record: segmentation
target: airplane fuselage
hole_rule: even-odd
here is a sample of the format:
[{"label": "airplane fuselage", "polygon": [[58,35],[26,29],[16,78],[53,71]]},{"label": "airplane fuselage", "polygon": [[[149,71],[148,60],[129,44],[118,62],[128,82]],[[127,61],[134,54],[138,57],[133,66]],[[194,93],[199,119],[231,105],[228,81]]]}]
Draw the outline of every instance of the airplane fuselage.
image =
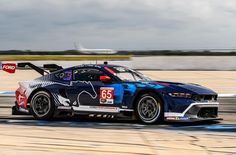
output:
[{"label": "airplane fuselage", "polygon": [[79,49],[78,51],[82,53],[89,54],[113,54],[117,53],[117,51],[110,49]]}]

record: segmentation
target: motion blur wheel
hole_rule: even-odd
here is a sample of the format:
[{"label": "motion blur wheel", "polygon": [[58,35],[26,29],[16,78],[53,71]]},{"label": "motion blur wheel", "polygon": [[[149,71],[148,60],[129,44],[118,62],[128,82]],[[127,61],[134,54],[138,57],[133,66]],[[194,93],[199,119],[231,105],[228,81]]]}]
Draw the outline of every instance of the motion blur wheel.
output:
[{"label": "motion blur wheel", "polygon": [[144,123],[151,124],[151,123],[160,122],[162,120],[163,116],[162,104],[161,100],[156,94],[152,93],[147,93],[149,94],[144,94],[140,96],[137,102],[136,111],[136,115],[139,119],[140,120]]},{"label": "motion blur wheel", "polygon": [[37,119],[45,120],[50,119],[53,117],[55,106],[53,102],[52,101],[50,94],[44,91],[39,91],[32,97],[31,104],[31,109],[33,116]]}]

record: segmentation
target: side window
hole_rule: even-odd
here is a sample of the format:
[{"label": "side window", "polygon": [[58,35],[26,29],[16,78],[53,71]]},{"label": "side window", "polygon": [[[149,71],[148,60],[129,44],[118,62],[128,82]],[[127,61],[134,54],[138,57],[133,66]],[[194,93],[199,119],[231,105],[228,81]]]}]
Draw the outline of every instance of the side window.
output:
[{"label": "side window", "polygon": [[82,68],[78,69],[75,69],[73,72],[73,80],[76,81],[100,81],[100,76],[104,75],[105,74],[101,71],[97,69],[89,68]]},{"label": "side window", "polygon": [[72,70],[67,70],[60,72],[54,75],[57,77],[57,79],[65,81],[71,81],[72,79]]}]

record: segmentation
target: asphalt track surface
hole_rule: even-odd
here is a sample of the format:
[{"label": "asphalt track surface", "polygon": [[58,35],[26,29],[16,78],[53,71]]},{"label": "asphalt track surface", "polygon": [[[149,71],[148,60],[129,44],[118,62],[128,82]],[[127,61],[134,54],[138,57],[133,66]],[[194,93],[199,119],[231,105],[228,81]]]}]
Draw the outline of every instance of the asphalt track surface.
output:
[{"label": "asphalt track surface", "polygon": [[19,116],[11,116],[11,107],[14,103],[14,97],[0,97],[0,154],[40,154],[50,154],[54,153],[61,154],[172,154],[220,154],[236,154],[236,98],[220,98],[219,101],[221,103],[220,112],[220,116],[225,120],[219,121],[212,121],[192,123],[169,123],[165,122],[161,124],[145,125],[133,120],[96,118],[82,117],[67,117],[57,118],[51,121],[43,121],[35,120],[30,116],[21,115]]}]

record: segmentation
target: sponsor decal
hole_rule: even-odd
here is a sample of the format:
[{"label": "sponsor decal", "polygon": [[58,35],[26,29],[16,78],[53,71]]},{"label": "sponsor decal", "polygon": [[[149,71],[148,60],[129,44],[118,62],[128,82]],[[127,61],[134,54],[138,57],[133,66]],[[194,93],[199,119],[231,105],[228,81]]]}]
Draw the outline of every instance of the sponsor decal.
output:
[{"label": "sponsor decal", "polygon": [[5,71],[9,73],[15,73],[16,68],[16,64],[10,63],[6,63],[8,64],[2,64],[2,70]]},{"label": "sponsor decal", "polygon": [[86,106],[80,105],[82,106],[77,107],[79,106],[72,106],[73,110],[78,111],[94,112],[104,112],[113,113],[117,113],[121,110],[120,109],[119,107],[115,107],[101,106]]},{"label": "sponsor decal", "polygon": [[176,120],[177,117],[166,117],[166,120]]},{"label": "sponsor decal", "polygon": [[182,121],[186,120],[189,120],[189,117],[185,116],[181,117],[166,117],[166,120],[184,120]]},{"label": "sponsor decal", "polygon": [[66,81],[71,81],[72,79],[72,70],[67,70],[69,71],[64,71],[64,72],[63,75],[64,73],[63,80]]},{"label": "sponsor decal", "polygon": [[89,106],[89,108],[94,109],[104,109],[117,110],[120,108],[118,107],[114,107],[100,106]]},{"label": "sponsor decal", "polygon": [[187,120],[191,119],[187,116],[182,116],[184,117],[179,117],[179,120]]},{"label": "sponsor decal", "polygon": [[101,87],[100,90],[100,104],[114,104],[114,88],[112,87]]}]

